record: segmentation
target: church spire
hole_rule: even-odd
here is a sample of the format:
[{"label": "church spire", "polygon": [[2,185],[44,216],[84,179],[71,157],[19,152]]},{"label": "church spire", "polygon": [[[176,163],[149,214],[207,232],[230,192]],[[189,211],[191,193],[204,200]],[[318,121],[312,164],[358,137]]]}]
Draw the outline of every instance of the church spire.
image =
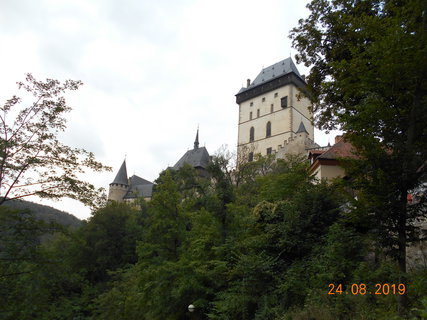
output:
[{"label": "church spire", "polygon": [[196,137],[194,144],[194,149],[198,149],[199,147],[199,128],[197,128],[197,132]]}]

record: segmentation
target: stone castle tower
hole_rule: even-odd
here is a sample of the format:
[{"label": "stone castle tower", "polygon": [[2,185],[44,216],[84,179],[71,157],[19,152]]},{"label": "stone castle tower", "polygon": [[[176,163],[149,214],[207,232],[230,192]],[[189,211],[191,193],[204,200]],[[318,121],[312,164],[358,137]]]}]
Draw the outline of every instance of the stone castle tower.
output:
[{"label": "stone castle tower", "polygon": [[152,192],[154,184],[153,183],[138,176],[134,175],[128,178],[126,164],[126,160],[124,160],[114,180],[109,186],[109,192],[108,199],[113,201],[122,202],[131,202],[135,201],[138,197],[142,197],[146,200],[151,200]]},{"label": "stone castle tower", "polygon": [[314,127],[312,121],[311,103],[306,97],[298,97],[299,90],[306,86],[305,78],[300,74],[291,58],[287,58],[262,70],[251,84],[248,78],[247,86],[240,89],[236,96],[236,102],[239,106],[238,139],[238,153],[239,161],[252,161],[255,154],[267,155],[281,153],[286,153],[290,146],[290,142],[304,140],[305,147],[314,146]]},{"label": "stone castle tower", "polygon": [[108,199],[111,200],[119,202],[123,201],[123,199],[127,192],[129,187],[128,180],[126,164],[126,160],[124,160],[115,178],[111,184],[110,182],[109,188],[109,192]]}]

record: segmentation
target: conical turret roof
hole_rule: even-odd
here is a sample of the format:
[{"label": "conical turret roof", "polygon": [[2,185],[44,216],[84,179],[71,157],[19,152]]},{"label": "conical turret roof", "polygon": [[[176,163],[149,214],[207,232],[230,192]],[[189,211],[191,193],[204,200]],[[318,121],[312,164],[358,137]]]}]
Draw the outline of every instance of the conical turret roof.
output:
[{"label": "conical turret roof", "polygon": [[126,160],[124,160],[113,182],[111,183],[116,184],[128,185],[128,180],[126,164]]},{"label": "conical turret roof", "polygon": [[307,130],[306,129],[303,122],[301,120],[301,122],[298,129],[296,133],[302,133],[304,132],[308,134]]}]

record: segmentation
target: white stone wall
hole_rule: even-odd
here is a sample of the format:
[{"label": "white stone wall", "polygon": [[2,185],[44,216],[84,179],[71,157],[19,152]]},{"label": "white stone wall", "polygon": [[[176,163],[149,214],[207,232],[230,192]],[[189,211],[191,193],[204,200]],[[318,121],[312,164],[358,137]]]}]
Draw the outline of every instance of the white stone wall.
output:
[{"label": "white stone wall", "polygon": [[315,172],[315,177],[320,180],[323,179],[329,180],[329,181],[337,177],[343,177],[345,176],[345,172],[343,168],[339,166],[335,165],[319,165]]},{"label": "white stone wall", "polygon": [[[294,85],[290,84],[266,93],[249,100],[242,102],[239,107],[238,151],[241,152],[242,148],[253,149],[254,153],[266,154],[267,148],[271,147],[274,153],[289,139],[298,128],[302,120],[309,134],[309,138],[313,140],[314,134],[314,128],[311,122],[311,116],[309,108],[310,104],[308,98],[297,99],[298,90]],[[281,108],[281,98],[286,96],[288,97],[288,108]],[[271,122],[271,137],[266,138],[266,126],[269,121]],[[254,143],[249,142],[251,126],[255,128]],[[252,111],[252,119],[249,118]]]},{"label": "white stone wall", "polygon": [[311,105],[309,99],[304,97],[298,98],[295,96],[299,93],[296,87],[294,91],[295,95],[293,101],[294,112],[293,119],[293,125],[294,131],[297,131],[301,121],[303,122],[308,133],[309,133],[308,138],[314,141],[314,127],[312,123],[312,114]]},{"label": "white stone wall", "polygon": [[125,195],[127,191],[127,187],[117,184],[111,184],[109,187],[109,191],[108,200],[114,200],[112,201],[122,202]]}]

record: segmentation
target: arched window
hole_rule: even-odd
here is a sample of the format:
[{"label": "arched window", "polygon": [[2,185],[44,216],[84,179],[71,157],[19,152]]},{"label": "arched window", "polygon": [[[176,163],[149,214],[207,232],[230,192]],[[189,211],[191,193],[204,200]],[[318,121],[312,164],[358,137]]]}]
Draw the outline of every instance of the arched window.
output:
[{"label": "arched window", "polygon": [[254,127],[251,127],[250,130],[250,135],[249,142],[253,142],[254,140]]},{"label": "arched window", "polygon": [[266,137],[270,137],[271,135],[271,122],[269,122],[271,121],[267,122],[266,129]]}]

